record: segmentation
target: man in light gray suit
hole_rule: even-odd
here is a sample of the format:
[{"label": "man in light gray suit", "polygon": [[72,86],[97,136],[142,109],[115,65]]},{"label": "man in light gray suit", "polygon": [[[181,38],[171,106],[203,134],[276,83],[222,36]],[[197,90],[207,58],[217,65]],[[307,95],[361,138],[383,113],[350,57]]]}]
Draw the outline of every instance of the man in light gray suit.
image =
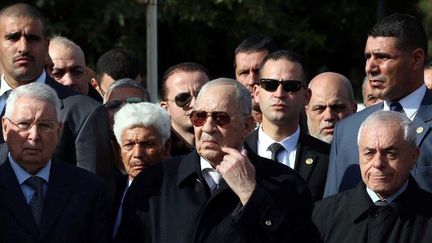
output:
[{"label": "man in light gray suit", "polygon": [[394,14],[381,20],[369,31],[365,49],[365,56],[366,60],[365,69],[372,91],[373,95],[384,100],[384,102],[370,107],[343,120],[337,124],[331,149],[330,161],[324,197],[355,187],[361,180],[358,162],[356,134],[362,121],[372,113],[378,110],[392,110],[404,113],[414,124],[416,131],[416,141],[420,151],[419,159],[411,172],[421,187],[426,190],[432,192],[432,134],[432,93],[425,88],[423,69],[428,49],[426,33],[420,21],[412,16],[400,14]]}]

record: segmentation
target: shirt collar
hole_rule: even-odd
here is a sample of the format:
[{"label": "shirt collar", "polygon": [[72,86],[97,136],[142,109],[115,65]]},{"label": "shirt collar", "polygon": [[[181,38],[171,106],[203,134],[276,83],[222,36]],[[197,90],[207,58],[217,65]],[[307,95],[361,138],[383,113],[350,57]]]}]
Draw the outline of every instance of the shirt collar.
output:
[{"label": "shirt collar", "polygon": [[[399,101],[400,105],[401,104],[406,115],[410,120],[413,120],[421,104],[423,98],[426,91],[426,86],[423,84],[417,89],[416,90],[400,100]],[[390,110],[390,101],[385,101],[384,103],[383,110]]]},{"label": "shirt collar", "polygon": [[[7,83],[5,79],[4,74],[1,75],[0,90],[0,96],[4,94],[7,91],[12,89],[8,83]],[[46,78],[46,73],[44,70],[41,75],[33,82],[36,83],[44,83]]]},{"label": "shirt collar", "polygon": [[370,188],[366,187],[367,194],[368,194],[371,199],[374,203],[378,201],[383,199],[389,203],[390,203],[393,201],[401,194],[405,191],[408,185],[408,179],[405,183],[397,192],[390,196],[386,198],[382,198],[382,199],[373,191]]},{"label": "shirt collar", "polygon": [[[14,171],[20,185],[25,182],[28,178],[32,176],[31,174],[30,174],[19,165],[18,165],[9,153],[8,156],[11,166]],[[47,161],[49,162],[35,175],[44,179],[47,183],[49,182],[49,178],[51,165],[51,160]]]},{"label": "shirt collar", "polygon": [[[300,134],[300,128],[298,125],[297,129],[291,136],[287,137],[278,143],[279,143],[283,146],[285,150],[289,152],[294,150],[297,146]],[[277,141],[274,140],[263,131],[262,124],[258,130],[258,135],[260,146],[261,146],[267,150],[269,146]]]}]

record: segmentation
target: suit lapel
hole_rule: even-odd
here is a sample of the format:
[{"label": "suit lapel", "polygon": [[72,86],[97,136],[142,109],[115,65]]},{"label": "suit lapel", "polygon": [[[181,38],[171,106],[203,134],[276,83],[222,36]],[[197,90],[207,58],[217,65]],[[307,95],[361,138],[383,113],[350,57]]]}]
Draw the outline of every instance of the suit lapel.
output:
[{"label": "suit lapel", "polygon": [[6,160],[4,164],[0,168],[0,199],[4,204],[7,209],[17,220],[22,226],[27,231],[36,238],[38,234],[37,229],[36,223],[35,223],[30,209],[26,202],[26,201],[14,172],[10,164],[9,160]]},{"label": "suit lapel", "polygon": [[64,172],[62,166],[58,164],[63,162],[54,162],[54,160],[51,164],[51,168],[50,175],[44,209],[44,216],[42,219],[41,227],[40,229],[41,239],[47,235],[53,226],[56,222],[59,216],[63,210],[69,197],[71,196],[73,187],[71,186],[72,178],[69,177],[69,174]]},{"label": "suit lapel", "polygon": [[315,166],[318,162],[317,160],[318,158],[316,154],[312,151],[310,150],[305,141],[307,135],[303,133],[301,133],[298,141],[296,150],[295,171],[297,171],[306,182],[308,182],[313,170]]},{"label": "suit lapel", "polygon": [[245,142],[254,153],[258,154],[257,148],[258,138],[258,129],[255,129],[255,130],[251,132],[249,136],[247,137]]},{"label": "suit lapel", "polygon": [[419,108],[415,117],[413,121],[415,129],[416,129],[416,138],[417,144],[419,147],[422,143],[424,139],[431,129],[432,121],[432,93],[428,90],[427,90]]}]

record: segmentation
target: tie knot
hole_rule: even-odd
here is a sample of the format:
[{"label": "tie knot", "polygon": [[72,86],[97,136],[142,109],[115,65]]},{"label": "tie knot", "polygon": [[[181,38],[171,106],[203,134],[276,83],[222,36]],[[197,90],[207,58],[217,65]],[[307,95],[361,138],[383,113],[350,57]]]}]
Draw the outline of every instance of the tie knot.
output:
[{"label": "tie knot", "polygon": [[379,200],[375,202],[375,205],[379,207],[383,207],[388,206],[388,202],[385,200]]},{"label": "tie knot", "polygon": [[271,152],[271,158],[272,160],[277,161],[277,157],[278,153],[282,151],[284,148],[281,144],[277,143],[275,143],[271,144],[268,148]]},{"label": "tie knot", "polygon": [[210,176],[214,183],[217,183],[215,184],[219,185],[222,179],[222,176],[214,169],[210,168],[206,168],[202,171],[209,176]]},{"label": "tie knot", "polygon": [[403,107],[401,105],[398,101],[393,101],[395,102],[391,102],[390,105],[390,111],[402,112],[403,111]]},{"label": "tie knot", "polygon": [[24,182],[27,184],[34,189],[34,190],[39,192],[42,191],[43,186],[45,182],[46,181],[42,178],[38,176],[31,176]]}]

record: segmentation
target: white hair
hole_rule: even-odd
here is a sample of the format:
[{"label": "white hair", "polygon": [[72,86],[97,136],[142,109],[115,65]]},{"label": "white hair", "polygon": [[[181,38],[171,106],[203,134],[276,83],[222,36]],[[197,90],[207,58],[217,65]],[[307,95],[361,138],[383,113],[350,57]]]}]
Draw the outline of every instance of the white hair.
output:
[{"label": "white hair", "polygon": [[5,116],[11,120],[11,115],[14,111],[16,100],[20,98],[25,97],[47,102],[54,106],[56,113],[57,121],[60,121],[60,111],[61,103],[58,97],[56,92],[49,86],[45,84],[41,83],[31,83],[24,85],[22,85],[11,91],[11,92],[6,102]]},{"label": "white hair", "polygon": [[114,119],[114,123],[113,128],[114,134],[118,143],[121,144],[121,136],[123,132],[127,129],[135,127],[154,127],[158,131],[161,138],[162,143],[164,143],[169,139],[170,135],[170,127],[171,123],[169,115],[166,110],[157,105],[151,103],[145,102],[141,102],[143,103],[126,104],[115,114]]}]

